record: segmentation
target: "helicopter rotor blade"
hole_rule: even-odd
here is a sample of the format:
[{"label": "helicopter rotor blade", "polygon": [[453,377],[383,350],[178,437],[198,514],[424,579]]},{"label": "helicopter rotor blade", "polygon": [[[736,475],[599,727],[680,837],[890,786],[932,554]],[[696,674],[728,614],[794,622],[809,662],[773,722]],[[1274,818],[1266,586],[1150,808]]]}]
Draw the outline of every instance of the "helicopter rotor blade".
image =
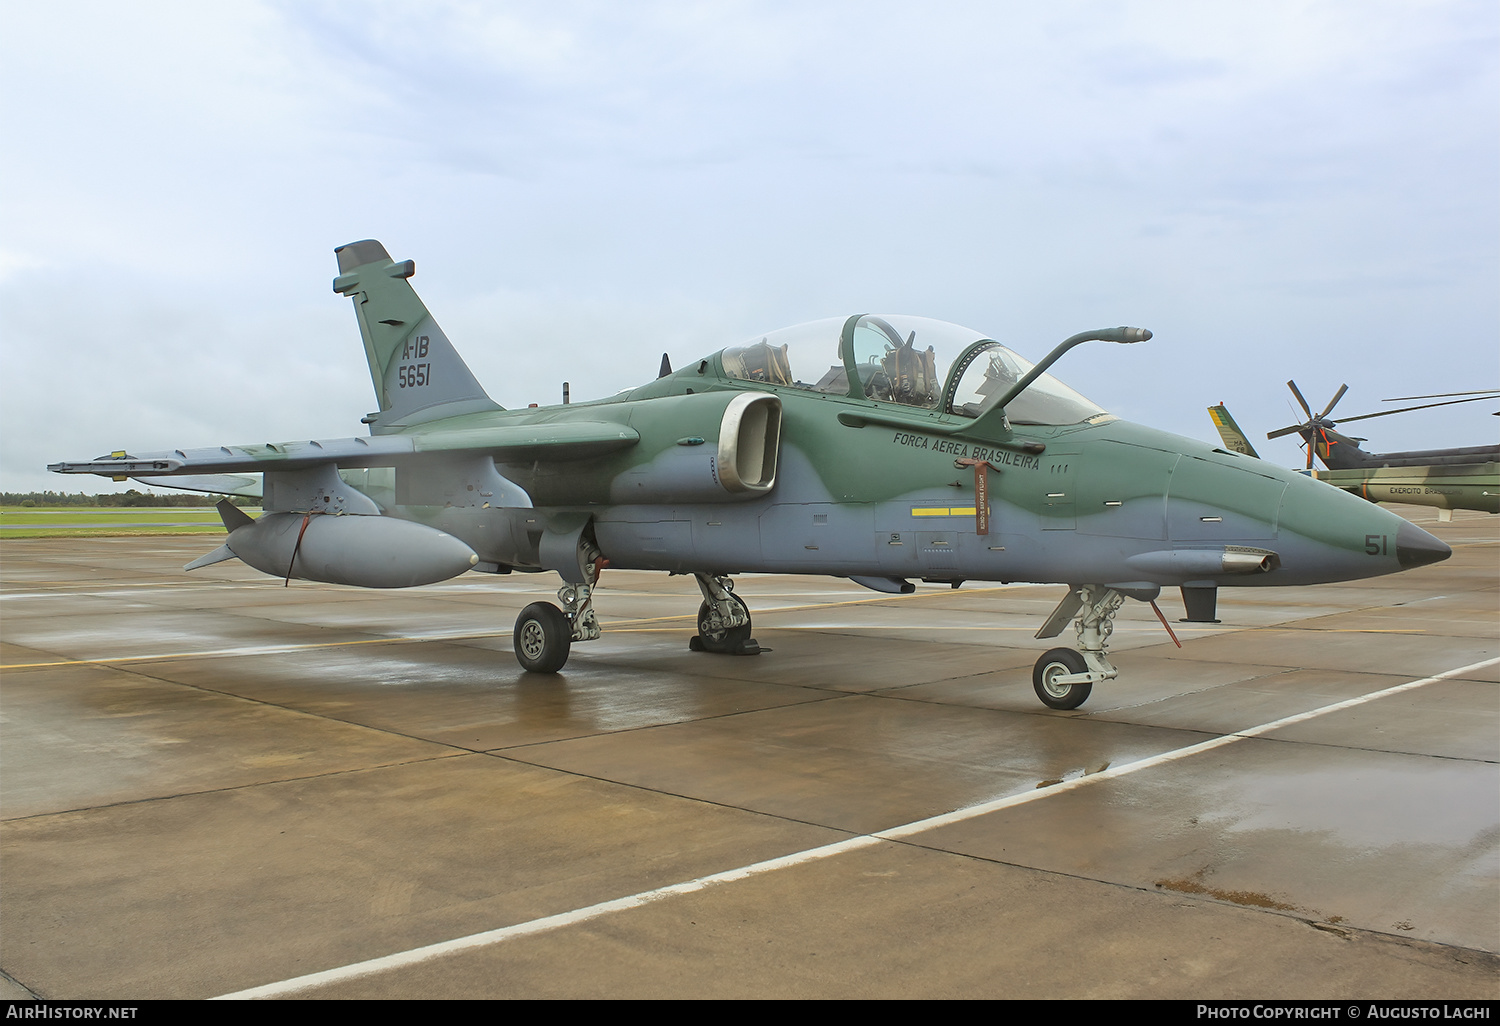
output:
[{"label": "helicopter rotor blade", "polygon": [[1437,398],[1446,398],[1454,396],[1473,396],[1477,395],[1500,396],[1500,389],[1487,389],[1485,390],[1471,391],[1425,395],[1419,395],[1399,397],[1394,397],[1381,400],[1386,402],[1397,401],[1407,401]]},{"label": "helicopter rotor blade", "polygon": [[1326,417],[1338,402],[1348,390],[1347,384],[1341,384],[1341,386],[1325,408],[1318,416],[1320,419]]},{"label": "helicopter rotor blade", "polygon": [[1342,424],[1354,421],[1429,408],[1480,401],[1486,401],[1494,397],[1489,395],[1480,395],[1469,398],[1450,400],[1445,402],[1424,404],[1415,406],[1377,412],[1370,414],[1339,418],[1338,423]]},{"label": "helicopter rotor blade", "polygon": [[1313,415],[1309,405],[1298,388],[1293,380],[1289,380],[1287,384],[1290,389],[1307,415],[1309,420],[1313,419]]},{"label": "helicopter rotor blade", "polygon": [[1284,436],[1304,429],[1308,426],[1300,424],[1287,427],[1268,433],[1266,438],[1272,439]]}]

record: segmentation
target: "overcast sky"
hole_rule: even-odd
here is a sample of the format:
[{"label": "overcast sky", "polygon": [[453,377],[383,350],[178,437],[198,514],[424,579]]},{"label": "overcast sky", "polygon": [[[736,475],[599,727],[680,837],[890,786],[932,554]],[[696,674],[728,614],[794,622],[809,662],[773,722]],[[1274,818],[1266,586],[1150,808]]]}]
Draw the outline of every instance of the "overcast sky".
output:
[{"label": "overcast sky", "polygon": [[[774,327],[854,312],[910,313],[967,324],[1035,359],[1081,329],[1132,323],[1156,332],[1144,346],[1091,343],[1067,356],[1054,373],[1115,414],[1196,438],[1216,438],[1204,408],[1222,399],[1268,458],[1301,465],[1296,437],[1262,444],[1265,432],[1292,423],[1288,376],[1319,409],[1345,381],[1344,415],[1377,411],[1386,397],[1500,385],[1500,4],[1477,2],[768,3],[98,2],[2,0],[0,16],[0,489],[109,490],[108,481],[46,474],[45,463],[109,452],[356,435],[374,399],[349,301],[331,293],[335,245],[370,237],[418,267],[413,284],[493,397],[505,406],[557,402],[565,378],[576,400],[603,396],[653,377],[664,349],[677,365]],[[1495,442],[1493,402],[1357,423],[1374,451]]]}]

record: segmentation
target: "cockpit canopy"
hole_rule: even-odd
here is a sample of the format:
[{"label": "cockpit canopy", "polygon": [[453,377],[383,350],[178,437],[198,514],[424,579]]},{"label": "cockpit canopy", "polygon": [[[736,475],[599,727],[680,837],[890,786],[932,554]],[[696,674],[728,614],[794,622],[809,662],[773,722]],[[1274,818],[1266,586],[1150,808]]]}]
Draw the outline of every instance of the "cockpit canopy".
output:
[{"label": "cockpit canopy", "polygon": [[[810,322],[776,331],[719,353],[725,376],[824,393],[869,399],[975,418],[1004,396],[1034,365],[973,329],[917,316],[867,315]],[[1043,374],[1006,404],[1008,420],[1020,424],[1058,425],[1079,423],[1106,412],[1049,374]],[[794,351],[799,361],[808,361],[821,352],[832,362],[814,382],[796,376],[791,363]],[[939,377],[939,368],[946,368],[946,376]]]}]

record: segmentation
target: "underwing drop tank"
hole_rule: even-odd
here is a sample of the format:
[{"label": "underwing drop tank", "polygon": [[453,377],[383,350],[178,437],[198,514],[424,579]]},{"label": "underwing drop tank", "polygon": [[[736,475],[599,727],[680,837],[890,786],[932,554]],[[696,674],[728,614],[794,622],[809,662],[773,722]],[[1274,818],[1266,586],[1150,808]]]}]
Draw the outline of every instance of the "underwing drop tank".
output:
[{"label": "underwing drop tank", "polygon": [[253,521],[248,518],[232,529],[224,546],[219,551],[189,565],[189,569],[232,556],[265,573],[279,577],[372,588],[398,588],[424,585],[450,579],[472,568],[479,560],[473,549],[456,537],[425,525],[382,516],[282,513],[268,513]]}]

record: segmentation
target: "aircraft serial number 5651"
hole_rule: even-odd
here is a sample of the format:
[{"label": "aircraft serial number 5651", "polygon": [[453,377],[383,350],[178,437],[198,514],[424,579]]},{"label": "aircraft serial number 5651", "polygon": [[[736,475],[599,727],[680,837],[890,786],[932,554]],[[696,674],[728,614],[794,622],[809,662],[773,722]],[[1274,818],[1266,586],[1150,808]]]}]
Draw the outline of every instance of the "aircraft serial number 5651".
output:
[{"label": "aircraft serial number 5651", "polygon": [[398,369],[398,387],[402,388],[426,386],[431,380],[430,363],[409,365],[401,365]]}]

